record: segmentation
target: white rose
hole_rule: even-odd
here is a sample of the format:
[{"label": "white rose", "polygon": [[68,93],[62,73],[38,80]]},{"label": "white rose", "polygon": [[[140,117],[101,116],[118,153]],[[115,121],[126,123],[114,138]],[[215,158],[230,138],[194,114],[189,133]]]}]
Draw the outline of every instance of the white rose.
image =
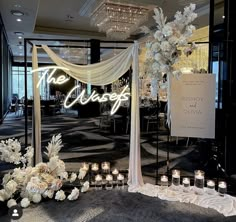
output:
[{"label": "white rose", "polygon": [[71,194],[66,198],[71,201],[74,200],[78,199],[79,195],[79,189],[77,189],[76,187],[72,190]]},{"label": "white rose", "polygon": [[171,50],[171,46],[168,41],[164,41],[162,42],[160,47],[162,51],[170,51]]},{"label": "white rose", "polygon": [[10,195],[14,193],[17,189],[17,184],[14,180],[10,180],[5,186],[4,189],[5,187],[6,192],[10,194]]},{"label": "white rose", "polygon": [[87,172],[88,171],[82,168],[80,168],[79,172],[78,179],[83,179],[85,176]]},{"label": "white rose", "polygon": [[9,201],[8,199],[7,206],[8,208],[12,208],[10,207],[17,205],[16,201],[14,199],[10,199]]},{"label": "white rose", "polygon": [[23,198],[20,203],[21,205],[21,207],[26,208],[30,205],[30,202],[28,198]]},{"label": "white rose", "polygon": [[66,197],[66,196],[63,190],[59,190],[61,191],[57,191],[55,198],[55,199],[59,201],[63,201]]},{"label": "white rose", "polygon": [[74,182],[76,180],[77,176],[77,174],[76,173],[72,173],[70,177],[70,183]]},{"label": "white rose", "polygon": [[0,201],[2,201],[2,202],[10,198],[10,195],[3,189],[1,190],[0,191]]},{"label": "white rose", "polygon": [[42,199],[41,194],[35,193],[37,194],[33,194],[32,199],[33,202],[35,203],[39,203],[41,200]]},{"label": "white rose", "polygon": [[83,185],[81,189],[81,191],[82,193],[88,191],[88,190],[90,186],[89,187],[89,183],[87,180]]}]

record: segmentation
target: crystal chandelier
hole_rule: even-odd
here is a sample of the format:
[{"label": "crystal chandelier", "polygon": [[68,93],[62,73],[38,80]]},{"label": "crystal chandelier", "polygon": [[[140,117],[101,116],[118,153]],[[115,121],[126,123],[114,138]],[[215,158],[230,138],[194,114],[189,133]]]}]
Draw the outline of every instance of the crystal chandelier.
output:
[{"label": "crystal chandelier", "polygon": [[148,17],[149,9],[142,6],[128,5],[105,0],[94,10],[91,16],[91,25],[98,27],[100,32],[106,32],[107,37],[112,39],[123,40],[127,39],[131,33],[137,30],[141,24],[147,21]]}]

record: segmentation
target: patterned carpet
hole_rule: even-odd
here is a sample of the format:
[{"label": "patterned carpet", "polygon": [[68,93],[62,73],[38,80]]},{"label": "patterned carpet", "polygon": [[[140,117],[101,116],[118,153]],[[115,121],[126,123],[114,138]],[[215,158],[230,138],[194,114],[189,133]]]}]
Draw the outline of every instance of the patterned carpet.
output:
[{"label": "patterned carpet", "polygon": [[[42,145],[43,150],[53,135],[60,133],[62,134],[63,147],[60,153],[60,157],[66,162],[67,171],[77,171],[81,162],[96,162],[100,163],[104,161],[110,161],[112,167],[116,167],[123,170],[128,169],[129,151],[129,131],[126,135],[126,130],[127,123],[122,119],[116,123],[116,129],[115,134],[113,123],[105,127],[100,127],[101,117],[82,118],[78,118],[77,113],[72,111],[52,116],[42,116]],[[167,150],[169,150],[169,169],[176,168],[180,168],[183,175],[193,175],[193,172],[199,164],[199,151],[190,141],[190,145],[186,147],[186,138],[173,138],[168,142],[167,130],[162,126],[159,128],[158,141],[158,174],[164,174],[167,170]],[[155,179],[157,166],[157,131],[153,126],[148,133],[144,127],[141,132],[141,147],[142,171],[146,182],[155,183]],[[24,125],[25,121],[23,117],[11,112],[0,126],[0,139],[18,138],[23,144],[25,140],[24,131]],[[31,142],[31,122],[29,117],[28,126],[28,142]],[[5,167],[0,165],[1,169]]]}]

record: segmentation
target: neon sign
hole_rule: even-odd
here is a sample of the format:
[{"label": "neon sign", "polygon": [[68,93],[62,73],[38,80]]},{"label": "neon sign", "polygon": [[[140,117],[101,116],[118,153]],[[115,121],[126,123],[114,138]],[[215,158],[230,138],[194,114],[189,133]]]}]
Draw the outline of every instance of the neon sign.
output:
[{"label": "neon sign", "polygon": [[[110,114],[112,115],[117,111],[120,106],[122,101],[126,101],[130,98],[127,97],[131,94],[126,92],[125,92],[128,87],[128,85],[126,85],[120,94],[114,93],[104,93],[103,95],[99,95],[96,91],[93,91],[91,95],[87,98],[86,97],[86,92],[84,88],[81,93],[71,102],[69,100],[74,91],[80,86],[76,85],[70,91],[67,95],[64,101],[64,106],[65,108],[69,108],[78,102],[83,105],[84,105],[91,101],[92,102],[97,102],[101,103],[109,101],[113,101],[114,103],[111,109],[111,113]],[[46,80],[49,85],[51,83],[60,85],[68,81],[69,79],[70,78],[66,78],[63,74],[57,77],[53,77],[53,75],[57,69],[68,70],[66,71],[70,70],[64,67],[54,66],[49,66],[47,67],[39,68],[31,71],[33,73],[37,71],[43,71],[43,75],[42,76],[39,80],[37,84],[37,88],[38,88],[43,80],[46,76],[47,72],[49,75]],[[51,73],[50,74],[49,70],[52,69]]]}]

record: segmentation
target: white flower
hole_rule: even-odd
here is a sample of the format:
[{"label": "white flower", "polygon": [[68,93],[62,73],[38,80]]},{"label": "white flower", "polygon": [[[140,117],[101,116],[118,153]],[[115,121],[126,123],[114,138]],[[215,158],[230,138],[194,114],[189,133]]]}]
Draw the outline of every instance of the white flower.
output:
[{"label": "white flower", "polygon": [[0,201],[2,201],[2,202],[10,198],[11,194],[10,196],[3,188],[1,191],[0,189]]},{"label": "white flower", "polygon": [[27,151],[25,155],[24,153],[24,157],[27,163],[27,165],[28,167],[33,165],[33,160],[34,152],[34,148],[31,146],[30,146],[26,148],[26,152]]},{"label": "white flower", "polygon": [[7,193],[9,193],[11,196],[14,192],[15,194],[15,192],[17,189],[17,183],[13,180],[11,180],[8,182],[7,183],[4,187]]},{"label": "white flower", "polygon": [[165,37],[168,37],[173,35],[173,30],[171,24],[172,23],[168,23],[163,27],[162,32]]},{"label": "white flower", "polygon": [[87,192],[90,186],[89,187],[89,183],[87,180],[83,185],[81,189],[82,194],[83,192]]},{"label": "white flower", "polygon": [[78,179],[83,179],[87,173],[87,170],[86,170],[82,168],[80,168],[79,172]]},{"label": "white flower", "polygon": [[160,46],[161,50],[164,51],[170,51],[171,50],[171,46],[169,42],[167,41],[163,41]]},{"label": "white flower", "polygon": [[54,134],[51,140],[48,144],[47,148],[46,146],[47,152],[43,152],[49,157],[49,159],[55,156],[58,156],[58,153],[61,149],[63,147],[61,139],[61,134],[59,134],[55,136]]},{"label": "white flower", "polygon": [[23,198],[20,203],[21,205],[21,207],[26,208],[30,205],[30,202],[28,198]]},{"label": "white flower", "polygon": [[9,201],[8,199],[7,206],[8,208],[12,208],[10,207],[17,205],[16,201],[14,199],[10,199]]},{"label": "white flower", "polygon": [[59,175],[60,179],[62,179],[67,180],[68,178],[68,172],[63,172]]},{"label": "white flower", "polygon": [[42,199],[41,194],[35,193],[34,195],[33,193],[32,200],[34,203],[39,203],[41,200]]},{"label": "white flower", "polygon": [[70,183],[72,183],[76,180],[77,176],[77,174],[76,173],[72,173],[69,180],[70,180]]},{"label": "white flower", "polygon": [[77,189],[76,187],[72,190],[71,194],[66,198],[71,201],[74,200],[78,199],[79,195],[79,189]]},{"label": "white flower", "polygon": [[47,190],[43,193],[43,197],[46,198],[47,197],[51,199],[53,198],[54,192],[53,190]]},{"label": "white flower", "polygon": [[154,42],[151,47],[151,51],[154,53],[155,53],[159,52],[161,48],[160,47],[160,43],[156,42]]},{"label": "white flower", "polygon": [[66,196],[63,190],[59,190],[61,191],[57,191],[56,194],[55,199],[59,201],[63,201],[66,197]]},{"label": "white flower", "polygon": [[63,174],[65,171],[65,163],[61,160],[60,160],[58,156],[52,156],[54,157],[50,158],[49,162],[47,163],[48,167],[50,170],[51,174],[55,176],[59,176]]},{"label": "white flower", "polygon": [[10,172],[6,174],[5,174],[2,180],[2,185],[4,185],[11,179],[11,175]]},{"label": "white flower", "polygon": [[154,62],[152,65],[152,69],[155,70],[159,71],[160,68],[160,64],[158,62]]},{"label": "white flower", "polygon": [[54,179],[52,182],[50,189],[53,189],[51,190],[55,191],[59,190],[62,186],[62,180],[58,179]]},{"label": "white flower", "polygon": [[161,31],[157,30],[154,35],[154,38],[161,42],[162,41],[164,37],[163,38],[163,33]]},{"label": "white flower", "polygon": [[154,58],[157,62],[161,62],[163,59],[162,55],[160,53],[156,53],[158,54],[155,54]]}]

